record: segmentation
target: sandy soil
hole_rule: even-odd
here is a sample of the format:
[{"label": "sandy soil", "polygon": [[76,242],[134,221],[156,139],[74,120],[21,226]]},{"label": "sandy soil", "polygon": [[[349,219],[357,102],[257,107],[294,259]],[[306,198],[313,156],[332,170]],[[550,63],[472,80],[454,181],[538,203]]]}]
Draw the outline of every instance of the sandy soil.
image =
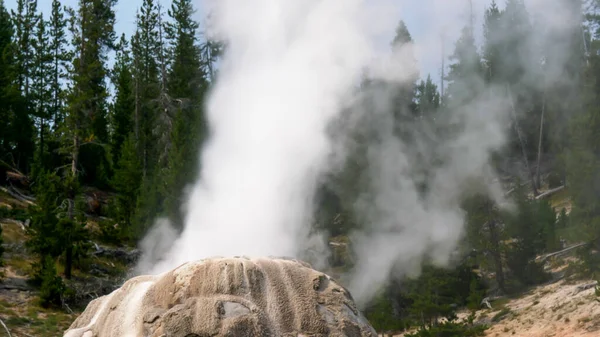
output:
[{"label": "sandy soil", "polygon": [[[511,311],[499,322],[491,327],[487,332],[487,336],[550,337],[559,337],[600,336],[600,306],[593,288],[581,291],[577,287],[593,282],[589,280],[572,284],[568,284],[562,281],[550,285],[539,287],[524,297],[510,301],[505,306]],[[486,315],[493,318],[500,310],[492,311],[482,312],[477,316]]]},{"label": "sandy soil", "polygon": [[[520,298],[509,301],[505,305],[496,307],[491,310],[480,310],[476,316],[476,321],[487,324],[491,327],[486,332],[486,336],[492,337],[501,336],[530,337],[584,337],[600,336],[600,301],[595,295],[594,287],[581,291],[577,288],[594,282],[587,280],[570,284],[564,281],[536,288]],[[505,313],[502,319],[496,322],[492,322],[492,318],[501,313]],[[460,313],[459,318],[467,317],[468,313]],[[394,336],[401,337],[403,334]]]}]

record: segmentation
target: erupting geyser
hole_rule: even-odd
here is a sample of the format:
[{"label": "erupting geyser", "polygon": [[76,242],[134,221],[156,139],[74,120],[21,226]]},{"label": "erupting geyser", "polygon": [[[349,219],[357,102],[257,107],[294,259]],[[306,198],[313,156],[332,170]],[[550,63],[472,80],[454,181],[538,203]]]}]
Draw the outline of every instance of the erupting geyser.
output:
[{"label": "erupting geyser", "polygon": [[286,259],[251,259],[243,258],[215,258],[185,264],[169,272],[156,276],[139,276],[128,281],[119,289],[108,295],[92,301],[86,310],[72,325],[63,337],[144,336],[154,337],[165,336],[181,337],[198,336],[357,336],[376,336],[375,331],[357,309],[349,292],[325,274],[315,271],[303,262]]}]

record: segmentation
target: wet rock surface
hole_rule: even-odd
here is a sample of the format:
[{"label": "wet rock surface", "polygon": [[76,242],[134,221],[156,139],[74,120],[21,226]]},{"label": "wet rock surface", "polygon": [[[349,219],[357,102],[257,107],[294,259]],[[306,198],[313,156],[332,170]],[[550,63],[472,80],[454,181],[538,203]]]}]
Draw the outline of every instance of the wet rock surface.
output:
[{"label": "wet rock surface", "polygon": [[65,337],[149,336],[153,337],[168,336],[176,337],[197,336],[376,336],[375,331],[357,309],[349,292],[328,276],[313,269],[305,263],[296,260],[273,258],[252,259],[244,258],[214,258],[185,264],[169,272],[156,276],[141,276],[130,279],[120,288],[110,294],[92,301],[66,333]]}]

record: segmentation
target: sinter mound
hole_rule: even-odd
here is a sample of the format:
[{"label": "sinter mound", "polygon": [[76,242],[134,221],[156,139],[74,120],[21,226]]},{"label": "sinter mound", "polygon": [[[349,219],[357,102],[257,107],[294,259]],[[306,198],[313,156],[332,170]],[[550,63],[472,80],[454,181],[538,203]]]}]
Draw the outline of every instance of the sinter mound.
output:
[{"label": "sinter mound", "polygon": [[108,295],[92,301],[81,315],[71,326],[63,337],[171,336],[175,337],[228,336],[376,336],[375,331],[357,309],[349,292],[328,276],[297,260],[282,259],[214,258],[185,264],[167,273],[156,276],[139,276],[128,281],[119,289]]}]

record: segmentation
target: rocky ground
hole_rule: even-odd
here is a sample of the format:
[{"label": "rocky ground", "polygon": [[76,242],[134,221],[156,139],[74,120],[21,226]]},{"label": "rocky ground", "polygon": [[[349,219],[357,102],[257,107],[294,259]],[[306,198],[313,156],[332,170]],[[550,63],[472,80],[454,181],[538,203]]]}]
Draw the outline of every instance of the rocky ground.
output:
[{"label": "rocky ground", "polygon": [[[572,257],[559,257],[548,263],[547,268],[554,276],[554,280],[544,285],[533,288],[527,292],[511,298],[499,298],[491,302],[492,309],[485,308],[476,312],[475,323],[489,326],[485,336],[494,337],[506,336],[525,337],[585,337],[600,336],[600,298],[595,294],[596,281],[578,278],[573,267],[578,262]],[[471,313],[462,311],[457,317],[464,319]]]},{"label": "rocky ground", "polygon": [[[80,263],[86,266],[85,271],[75,270],[69,285],[75,291],[74,295],[81,304],[59,309],[47,309],[40,306],[38,301],[37,290],[27,282],[33,274],[32,264],[36,258],[28,253],[24,245],[27,240],[26,228],[29,222],[10,219],[0,219],[2,230],[3,246],[5,250],[1,260],[5,263],[0,267],[0,318],[10,331],[13,337],[48,336],[61,336],[91,299],[110,292],[122,283],[124,273],[135,259],[138,253],[134,250],[100,245],[90,242],[92,255],[86,260]],[[28,205],[15,199],[0,190],[0,207],[12,209],[25,209]],[[0,336],[7,336],[5,329],[0,325]],[[60,263],[57,263],[58,271],[62,272]]]},{"label": "rocky ground", "polygon": [[594,290],[595,282],[583,280],[575,282],[563,280],[556,283],[536,288],[524,296],[507,302],[506,304],[490,310],[483,311],[478,314],[479,319],[490,323],[491,327],[487,332],[487,336],[547,337],[559,337],[600,336],[600,304]]}]

